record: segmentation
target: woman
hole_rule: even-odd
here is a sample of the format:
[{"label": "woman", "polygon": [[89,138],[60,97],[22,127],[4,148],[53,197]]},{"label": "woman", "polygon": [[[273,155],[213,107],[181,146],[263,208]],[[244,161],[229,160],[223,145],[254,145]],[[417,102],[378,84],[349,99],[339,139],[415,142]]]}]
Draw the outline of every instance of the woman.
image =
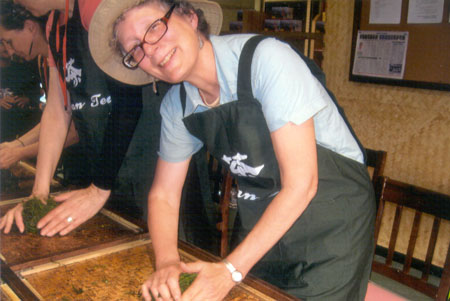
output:
[{"label": "woman", "polygon": [[[161,107],[162,123],[161,142],[155,178],[148,199],[148,224],[156,259],[156,271],[143,285],[143,296],[150,301],[150,294],[164,300],[222,300],[232,287],[250,272],[305,300],[363,300],[368,281],[373,243],[372,233],[375,209],[373,191],[364,163],[364,153],[328,92],[312,74],[304,60],[287,45],[272,38],[257,42],[251,35],[209,36],[206,30],[204,15],[185,1],[154,0],[142,1],[103,0],[93,18],[90,30],[90,48],[96,62],[113,77],[121,79],[127,67],[136,81],[150,81],[152,77],[178,84],[167,93]],[[227,164],[239,183],[238,208],[241,221],[240,243],[223,262],[214,263],[200,262],[182,264],[177,251],[177,226],[180,195],[190,157],[204,144],[216,158]],[[196,280],[182,296],[176,280],[181,272],[198,273]],[[211,2],[193,1],[194,6],[214,10],[220,9]]]},{"label": "woman", "polygon": [[[38,65],[40,76],[40,82],[46,87],[48,80],[46,62],[48,54],[48,44],[45,35],[45,29],[46,17],[36,17],[23,7],[10,1],[2,1],[0,11],[0,37],[2,45],[10,58],[14,56],[26,61],[38,61]],[[8,168],[20,160],[35,157],[38,151],[38,144],[40,124],[38,124],[22,136],[14,140],[0,144],[0,168],[4,169]],[[76,143],[78,139],[77,133],[72,124],[66,142],[66,146]],[[26,79],[28,75],[24,74],[22,80]],[[37,87],[37,92],[39,97],[39,89],[38,82]],[[21,82],[15,79],[15,82]],[[30,89],[30,87],[25,88]]]}]

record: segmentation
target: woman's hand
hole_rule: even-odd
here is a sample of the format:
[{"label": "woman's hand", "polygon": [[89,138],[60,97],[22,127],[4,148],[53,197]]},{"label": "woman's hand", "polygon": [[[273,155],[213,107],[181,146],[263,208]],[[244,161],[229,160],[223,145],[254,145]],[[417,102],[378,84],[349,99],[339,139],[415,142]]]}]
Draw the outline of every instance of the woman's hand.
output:
[{"label": "woman's hand", "polygon": [[142,286],[142,294],[143,298],[147,301],[151,301],[152,299],[151,295],[153,295],[156,300],[180,300],[181,295],[181,291],[179,285],[179,276],[182,271],[181,266],[181,262],[177,261],[165,265],[156,270]]},{"label": "woman's hand", "polygon": [[53,236],[58,233],[61,235],[65,235],[86,221],[97,213],[103,206],[106,202],[110,194],[110,191],[101,189],[92,184],[90,186],[84,189],[76,190],[61,194],[54,197],[55,201],[63,203],[51,211],[39,221],[37,225],[38,229],[41,229],[40,234],[44,236]]},{"label": "woman's hand", "polygon": [[195,280],[187,290],[183,294],[181,300],[196,300],[200,301],[215,300],[223,300],[229,292],[236,284],[236,283],[232,281],[231,275],[224,263],[220,262],[216,263],[198,261],[191,263],[182,263],[181,266],[183,272],[190,273],[196,273],[198,274]]}]

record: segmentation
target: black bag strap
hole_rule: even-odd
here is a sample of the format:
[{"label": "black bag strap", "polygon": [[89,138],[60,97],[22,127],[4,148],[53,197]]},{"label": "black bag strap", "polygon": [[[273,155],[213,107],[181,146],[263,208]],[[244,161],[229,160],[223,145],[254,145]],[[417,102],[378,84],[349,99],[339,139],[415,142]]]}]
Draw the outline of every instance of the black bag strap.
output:
[{"label": "black bag strap", "polygon": [[186,115],[185,114],[186,100],[186,92],[184,84],[184,82],[180,84],[180,99],[182,107],[182,116]]},{"label": "black bag strap", "polygon": [[[239,59],[237,90],[239,100],[254,99],[251,84],[251,66],[254,52],[257,46],[260,42],[269,36],[256,35],[249,39],[244,46]],[[343,109],[339,105],[335,96],[326,86],[326,79],[325,75],[318,65],[314,61],[307,57],[300,51],[297,48],[290,45],[293,50],[300,56],[310,70],[313,76],[316,77],[325,89],[337,108],[338,112],[342,117],[348,128],[363,154],[364,162],[366,162],[367,158],[365,150],[360,141],[357,137],[347,118]]]}]

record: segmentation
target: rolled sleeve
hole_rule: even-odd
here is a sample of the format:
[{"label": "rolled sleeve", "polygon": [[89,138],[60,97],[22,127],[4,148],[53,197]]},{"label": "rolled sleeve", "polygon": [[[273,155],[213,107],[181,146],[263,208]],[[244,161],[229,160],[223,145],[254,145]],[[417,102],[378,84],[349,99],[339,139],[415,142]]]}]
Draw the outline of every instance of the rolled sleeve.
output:
[{"label": "rolled sleeve", "polygon": [[161,130],[160,147],[159,154],[160,158],[168,162],[180,162],[186,160],[200,149],[203,144],[200,140],[190,134],[184,125],[181,105],[179,97],[179,85],[172,88],[166,95],[162,103],[160,112],[162,119]]},{"label": "rolled sleeve", "polygon": [[305,63],[293,49],[288,45],[274,39],[266,39],[256,48],[254,59],[252,66],[252,87],[255,92],[255,97],[260,100],[265,117],[270,131],[272,132],[280,128],[285,124],[289,122],[300,124],[313,117],[320,111],[326,107],[327,103],[321,94],[321,86],[317,79],[313,76]]}]

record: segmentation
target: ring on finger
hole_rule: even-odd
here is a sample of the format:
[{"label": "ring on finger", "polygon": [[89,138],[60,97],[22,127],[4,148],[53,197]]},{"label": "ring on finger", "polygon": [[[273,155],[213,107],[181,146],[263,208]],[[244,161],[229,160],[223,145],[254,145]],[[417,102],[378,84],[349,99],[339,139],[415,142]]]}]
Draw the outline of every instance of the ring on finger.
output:
[{"label": "ring on finger", "polygon": [[67,219],[67,222],[70,223],[74,220],[73,219],[70,215]]}]

